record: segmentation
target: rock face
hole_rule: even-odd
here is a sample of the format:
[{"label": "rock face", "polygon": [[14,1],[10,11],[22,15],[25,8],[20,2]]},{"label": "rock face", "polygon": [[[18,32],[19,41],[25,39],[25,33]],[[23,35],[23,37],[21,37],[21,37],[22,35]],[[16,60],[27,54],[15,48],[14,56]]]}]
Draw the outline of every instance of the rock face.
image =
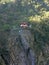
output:
[{"label": "rock face", "polygon": [[[35,65],[35,55],[30,46],[30,47],[29,40],[31,44],[31,34],[29,30],[20,30],[19,35],[20,35],[21,41],[22,42],[21,44],[26,54],[28,59],[29,59],[29,65],[31,63],[31,65]],[[29,34],[29,35],[28,34]],[[28,38],[27,38],[28,37]],[[30,39],[30,40],[29,39]],[[33,40],[32,41],[33,41]]]},{"label": "rock face", "polygon": [[0,55],[0,65],[5,65],[5,63],[3,59],[2,59]]},{"label": "rock face", "polygon": [[[8,46],[7,48],[6,51],[4,51],[4,54],[1,54],[1,56],[5,63],[4,64],[6,64],[6,65],[30,65],[31,64],[31,65],[34,65],[34,62],[33,61],[34,61],[34,59],[31,53],[33,52],[31,50],[28,49],[30,48],[29,40],[31,38],[30,36],[31,35],[30,32],[28,30],[24,30],[19,34],[19,31],[17,32],[17,30],[11,30],[11,31],[9,35],[7,40],[8,43],[7,44]],[[19,35],[21,35],[22,37],[19,38]],[[28,35],[26,36],[26,35]],[[28,34],[27,34],[28,33]],[[21,39],[20,39],[21,38]],[[33,59],[32,58],[33,58]],[[32,61],[33,60],[33,61]]]},{"label": "rock face", "polygon": [[[26,30],[19,30],[22,31],[22,32],[19,33],[16,33],[16,31],[11,30],[12,31],[8,40],[8,43],[9,43],[10,57],[12,58],[10,59],[10,64],[12,65],[12,64],[17,65],[18,64],[18,65],[30,65],[31,62],[31,65],[33,65],[33,64],[35,65],[33,61],[34,61],[34,58],[33,59],[31,58],[32,57],[32,54],[31,53],[33,52],[31,50],[30,51],[28,49],[30,47],[30,44],[29,44],[29,38],[28,37],[31,35],[30,32]],[[30,54],[28,55],[28,53]],[[29,58],[29,56],[31,57]],[[20,37],[19,37],[20,34]],[[29,33],[27,34],[27,33]],[[20,38],[22,38],[20,39]],[[18,32],[19,32],[19,31]],[[14,33],[15,33],[15,34]],[[28,34],[29,34],[29,35]],[[27,35],[27,36],[26,35]],[[21,37],[22,36],[22,37]],[[31,38],[31,37],[30,38]],[[32,40],[33,41],[33,40]],[[28,51],[27,50],[28,50]],[[33,60],[33,61],[32,60]]]},{"label": "rock face", "polygon": [[[43,49],[44,56],[42,55],[42,52],[40,53],[41,54],[36,56],[37,58],[36,58],[36,61],[35,61],[35,54],[32,47],[33,47],[33,44],[35,44],[33,43],[34,42],[34,39],[31,34],[30,31],[25,29],[24,30],[11,30],[10,33],[8,33],[8,37],[6,37],[7,38],[7,43],[5,44],[5,47],[2,46],[2,45],[0,45],[1,47],[0,48],[4,48],[4,50],[3,51],[4,53],[0,53],[0,65],[35,65],[35,62],[37,65],[46,65],[47,64],[48,65],[49,64],[49,46],[47,46],[47,43],[46,46]],[[4,38],[3,40],[5,40]],[[1,36],[1,33],[0,36]],[[1,41],[0,41],[1,44]],[[36,51],[36,52],[38,52]],[[44,57],[44,56],[46,56]],[[37,62],[37,61],[39,61]],[[5,36],[5,35],[4,35]],[[7,46],[7,47],[6,47]],[[38,56],[38,57],[37,56]]]}]

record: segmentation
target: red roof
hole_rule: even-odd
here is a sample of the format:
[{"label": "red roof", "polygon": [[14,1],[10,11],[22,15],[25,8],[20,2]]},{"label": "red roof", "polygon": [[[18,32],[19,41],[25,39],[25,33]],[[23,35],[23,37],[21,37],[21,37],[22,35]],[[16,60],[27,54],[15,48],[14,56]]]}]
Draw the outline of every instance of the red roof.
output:
[{"label": "red roof", "polygon": [[27,23],[26,22],[22,22],[20,26],[23,27],[28,27]]}]

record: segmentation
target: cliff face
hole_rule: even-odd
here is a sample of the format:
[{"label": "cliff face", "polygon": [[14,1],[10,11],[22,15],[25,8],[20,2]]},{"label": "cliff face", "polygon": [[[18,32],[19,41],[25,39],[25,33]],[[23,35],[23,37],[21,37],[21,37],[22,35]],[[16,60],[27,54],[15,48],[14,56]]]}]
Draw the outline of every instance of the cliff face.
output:
[{"label": "cliff face", "polygon": [[3,59],[2,59],[0,55],[0,65],[5,65],[5,63]]},{"label": "cliff face", "polygon": [[[4,49],[4,46],[2,50],[3,53],[1,53],[1,56],[4,61],[6,65],[13,65],[14,64],[14,65],[17,65],[18,64],[18,65],[26,65],[27,64],[27,65],[30,65],[31,62],[29,61],[29,59],[28,59],[29,57],[28,57],[29,56],[28,53],[30,53],[29,51],[28,53],[26,52],[28,50],[26,49],[26,51],[24,50],[25,48],[23,48],[27,44],[28,45],[29,44],[30,47],[30,43],[31,41],[29,42],[29,40],[31,37],[30,36],[31,35],[30,32],[28,30],[25,30],[23,31],[23,34],[21,33],[24,39],[26,42],[22,44],[21,44],[22,42],[20,41],[20,38],[19,38],[19,31],[16,30],[11,30],[10,32],[7,39],[7,43],[6,43],[7,45],[5,46],[6,47],[6,49]],[[27,34],[27,33],[29,33]],[[28,35],[26,36],[26,35]],[[25,45],[23,46],[23,45]],[[24,41],[23,41],[24,42]],[[28,44],[27,43],[28,43]],[[7,47],[6,46],[7,46]],[[4,52],[3,51],[4,51]],[[28,56],[27,55],[28,55]]]},{"label": "cliff face", "polygon": [[[22,35],[22,37],[24,37],[22,38],[22,41],[20,41],[21,39],[20,39],[21,37],[19,37],[19,31],[17,32],[17,30],[14,31],[13,30],[11,30],[10,38],[9,36],[8,43],[9,43],[10,57],[11,57],[10,63],[15,65],[16,64],[17,65],[18,64],[18,65],[26,65],[27,64],[27,65],[30,65],[31,62],[31,65],[32,65],[32,61],[30,56],[30,61],[29,61],[29,57],[28,56],[29,56],[28,53],[30,53],[30,51],[27,52],[28,49],[26,49],[26,46],[28,48],[28,43],[30,48],[32,47],[30,46],[31,41],[33,42],[33,40],[30,40],[31,39],[31,33],[29,32],[29,30],[19,30],[22,31],[22,33],[20,33]],[[23,39],[23,38],[25,38]],[[29,41],[30,40],[30,42]],[[25,42],[25,41],[27,41]],[[33,63],[33,64],[35,64]],[[24,40],[24,41],[23,41]],[[24,43],[23,43],[24,42]],[[26,50],[25,49],[26,49]],[[27,56],[28,55],[28,56]],[[33,59],[34,60],[34,59]]]},{"label": "cliff face", "polygon": [[[7,33],[6,31],[6,36],[4,31],[4,35],[3,32],[1,33],[0,34],[2,34],[2,35],[0,35],[1,36],[3,35],[3,38],[2,41],[8,40],[6,41],[6,44],[2,42],[4,45],[2,46],[1,41],[0,41],[0,49],[1,49],[2,53],[0,53],[0,54],[2,54],[2,56],[0,56],[0,60],[1,62],[0,63],[1,65],[7,64],[8,65],[7,63],[9,63],[9,65],[11,64],[11,65],[14,64],[14,65],[17,65],[18,64],[18,65],[26,65],[27,64],[27,65],[30,65],[30,61],[28,62],[29,59],[28,58],[30,58],[30,57],[28,57],[29,55],[28,54],[26,55],[26,52],[24,52],[25,51],[23,47],[25,47],[25,44],[24,44],[24,46],[23,46],[22,41],[20,41],[19,33],[18,33],[19,31],[18,30],[11,30],[10,32]],[[22,35],[27,42],[27,43],[29,43],[30,48],[35,52],[35,55],[36,55],[35,57],[36,57],[36,59],[35,62],[37,65],[46,65],[46,64],[48,65],[49,64],[49,46],[47,44],[45,46],[42,46],[42,51],[41,48],[39,49],[37,48],[38,43],[37,44],[34,37],[34,31],[32,35],[29,30],[24,30],[22,31],[22,30],[20,30],[22,32]],[[39,47],[41,46],[39,45]],[[5,63],[6,60],[6,63]],[[23,41],[25,43],[25,42]],[[33,36],[32,36],[33,35]],[[23,40],[23,39],[22,39]],[[39,44],[40,44],[40,43]],[[5,45],[5,46],[4,46]],[[28,55],[28,56],[27,56]],[[1,58],[2,57],[2,58]]]}]

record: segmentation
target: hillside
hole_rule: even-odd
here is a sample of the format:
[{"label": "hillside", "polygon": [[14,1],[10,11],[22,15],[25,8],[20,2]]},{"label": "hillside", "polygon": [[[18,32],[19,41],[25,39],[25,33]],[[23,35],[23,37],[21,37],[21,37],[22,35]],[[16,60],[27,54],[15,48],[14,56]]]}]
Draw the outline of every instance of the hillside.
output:
[{"label": "hillside", "polygon": [[[18,36],[16,35],[18,31],[16,30],[16,33],[14,30],[11,34],[11,30],[15,28],[18,28],[19,31],[20,25],[20,23],[23,22],[29,22],[27,23],[31,24],[31,28],[29,30],[31,33],[31,37],[30,36],[29,32],[26,32],[26,35],[27,33],[26,38],[27,36],[28,35],[27,42],[29,40],[31,48],[33,49],[36,55],[36,65],[49,65],[49,0],[0,0],[0,54],[3,53],[3,55],[7,48],[8,50],[9,48],[9,44],[12,43],[12,40],[14,44],[15,42],[15,36]],[[17,46],[18,47],[16,47],[18,52],[15,53],[18,53],[19,56],[19,52],[23,51]],[[13,51],[13,47],[10,52],[11,52],[12,54],[16,52]],[[11,37],[12,38],[14,39],[10,40],[10,42],[8,41]],[[0,60],[4,63],[4,62],[1,57]],[[2,64],[0,61],[0,65],[1,64],[3,65],[5,64]],[[32,40],[28,39],[29,38],[31,38],[31,39]]]}]

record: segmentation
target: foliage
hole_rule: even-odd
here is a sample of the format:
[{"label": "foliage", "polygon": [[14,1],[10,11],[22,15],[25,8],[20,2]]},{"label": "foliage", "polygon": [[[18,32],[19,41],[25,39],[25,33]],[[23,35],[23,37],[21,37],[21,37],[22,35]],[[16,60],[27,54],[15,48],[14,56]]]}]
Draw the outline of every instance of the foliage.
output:
[{"label": "foliage", "polygon": [[[37,57],[38,57],[38,62],[37,62],[37,65],[38,65],[39,62],[39,65],[40,65],[40,61],[39,61],[40,60],[39,57],[41,55],[42,52],[42,55],[44,57],[44,59],[46,59],[47,62],[47,58],[48,58],[49,54],[46,48],[48,48],[49,45],[49,20],[46,20],[39,23],[34,22],[32,23],[32,29],[31,29],[32,34],[34,34],[34,43],[33,43],[33,48],[34,48],[35,52],[37,54]],[[44,63],[46,61],[42,59],[41,61]],[[47,47],[46,46],[47,45]],[[47,51],[47,52],[46,52]],[[43,61],[42,61],[43,60]]]}]

